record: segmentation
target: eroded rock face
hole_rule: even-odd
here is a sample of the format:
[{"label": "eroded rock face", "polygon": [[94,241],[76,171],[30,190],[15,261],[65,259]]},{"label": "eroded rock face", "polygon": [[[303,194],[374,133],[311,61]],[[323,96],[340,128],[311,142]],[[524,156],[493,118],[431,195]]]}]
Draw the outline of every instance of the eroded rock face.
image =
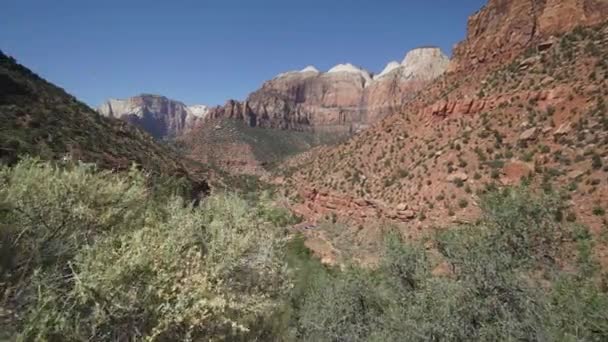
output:
[{"label": "eroded rock face", "polygon": [[537,44],[542,45],[550,36],[570,31],[578,25],[587,26],[597,24],[606,19],[608,15],[608,0],[490,0],[486,6],[469,18],[467,36],[465,40],[457,45],[454,50],[454,57],[450,66],[450,71],[456,71],[503,63],[511,60],[527,48]]},{"label": "eroded rock face", "polygon": [[243,102],[230,100],[224,106],[211,109],[210,118],[232,118],[245,121],[251,126],[303,130],[322,127],[342,131],[355,131],[374,122],[396,110],[426,84],[441,75],[447,69],[449,58],[437,48],[421,48],[410,51],[401,63],[391,62],[382,73],[374,77],[367,71],[350,64],[339,64],[323,74],[313,67],[281,74],[266,83],[258,90],[253,93]]},{"label": "eroded rock face", "polygon": [[449,64],[449,59],[439,48],[421,48],[410,51],[405,57],[401,64],[389,63],[382,73],[375,77],[374,80],[366,90],[365,97],[366,112],[368,121],[372,123],[400,109],[401,107],[415,96],[417,92],[430,82],[443,74],[446,70]]},{"label": "eroded rock face", "polygon": [[143,94],[123,100],[111,99],[98,108],[99,113],[105,116],[121,119],[136,125],[147,131],[155,137],[160,139],[170,137],[177,136],[194,127],[198,121],[202,121],[206,117],[209,112],[209,107],[202,105],[198,105],[189,107],[180,102],[169,99],[163,96]]}]

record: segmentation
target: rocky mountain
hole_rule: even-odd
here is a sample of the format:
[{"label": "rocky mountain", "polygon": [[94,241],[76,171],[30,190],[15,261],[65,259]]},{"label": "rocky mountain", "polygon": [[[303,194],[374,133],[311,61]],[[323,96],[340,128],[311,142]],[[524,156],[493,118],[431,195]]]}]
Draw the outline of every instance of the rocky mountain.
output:
[{"label": "rocky mountain", "polygon": [[141,95],[122,100],[114,99],[110,99],[98,108],[98,112],[105,116],[124,120],[141,128],[160,139],[178,136],[184,133],[196,125],[197,122],[205,119],[209,112],[209,108],[203,105],[187,106],[180,102],[169,99],[163,96],[146,94]]},{"label": "rocky mountain", "polygon": [[[391,62],[383,72],[376,76],[365,70],[350,64],[340,64],[323,73],[311,65],[301,70],[283,73],[264,83],[260,89],[250,94],[244,102],[230,100],[223,106],[211,109],[205,120],[197,122],[196,128],[178,138],[179,143],[187,155],[196,160],[240,173],[264,174],[265,166],[292,154],[305,151],[315,146],[341,142],[392,112],[397,111],[422,88],[445,71],[450,61],[438,48],[420,48],[409,52],[401,63]],[[260,127],[269,129],[261,132]]]},{"label": "rocky mountain", "polygon": [[453,62],[449,70],[456,71],[471,68],[500,65],[516,57],[526,49],[552,36],[568,32],[579,26],[591,26],[605,21],[608,10],[608,1],[604,0],[506,0],[490,0],[484,8],[469,18],[467,38],[455,47],[453,55]]},{"label": "rocky mountain", "polygon": [[[329,215],[364,221],[380,217],[401,224],[406,235],[415,237],[428,226],[441,227],[452,223],[475,220],[479,213],[478,200],[488,189],[523,183],[539,191],[558,192],[568,199],[569,207],[564,210],[562,219],[587,224],[597,238],[602,235],[607,221],[605,206],[608,200],[608,136],[608,8],[605,1],[536,1],[522,0],[504,1],[490,0],[488,4],[470,19],[467,39],[458,45],[449,71],[429,84],[398,113],[389,115],[367,130],[338,146],[317,148],[283,163],[283,175],[277,182],[293,190],[294,208],[311,221],[321,220]],[[354,228],[343,235],[366,234]],[[603,259],[608,265],[608,249],[602,248]],[[388,68],[389,72],[397,67],[393,62]]]},{"label": "rocky mountain", "polygon": [[392,62],[382,73],[375,77],[370,72],[350,64],[340,64],[323,73],[311,66],[302,70],[284,73],[267,82],[258,90],[254,92],[243,102],[231,100],[224,106],[212,109],[209,116],[213,118],[231,118],[243,121],[253,127],[261,127],[287,129],[353,132],[365,127],[391,112],[407,101],[426,84],[442,74],[447,68],[449,60],[438,48],[421,48],[409,52],[402,63]]},{"label": "rocky mountain", "polygon": [[441,76],[447,70],[449,63],[449,59],[440,49],[431,47],[414,49],[408,53],[400,64],[396,62],[389,63],[381,73],[374,77],[374,82],[370,84],[365,93],[364,102],[368,108],[366,110],[369,123],[373,123],[390,114],[401,111],[403,106],[407,104],[417,93],[432,81]]},{"label": "rocky mountain", "polygon": [[135,162],[153,174],[167,176],[187,177],[199,190],[207,190],[206,181],[189,173],[176,154],[164,146],[157,143],[152,136],[122,121],[104,117],[99,114],[60,88],[48,82],[0,51],[0,162],[10,164],[14,163],[23,155],[31,155],[50,160],[57,160],[69,155],[75,159],[95,163],[102,168],[116,170],[126,170]]}]

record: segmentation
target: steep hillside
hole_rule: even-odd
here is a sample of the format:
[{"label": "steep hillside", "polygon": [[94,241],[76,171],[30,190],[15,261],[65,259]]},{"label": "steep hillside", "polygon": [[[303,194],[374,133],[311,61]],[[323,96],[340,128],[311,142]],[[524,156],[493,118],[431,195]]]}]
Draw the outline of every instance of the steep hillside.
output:
[{"label": "steep hillside", "polygon": [[[528,1],[492,1],[470,20],[469,38],[459,47],[449,73],[431,84],[398,114],[390,116],[373,127],[335,148],[321,148],[291,160],[282,167],[288,177],[286,189],[298,188],[303,203],[296,206],[301,213],[312,219],[317,219],[330,213],[361,219],[381,217],[406,224],[410,235],[418,234],[412,227],[444,226],[448,223],[475,220],[478,216],[478,195],[494,187],[523,182],[546,191],[559,191],[571,206],[561,214],[563,220],[582,222],[589,225],[597,236],[608,234],[606,210],[608,202],[608,113],[606,107],[608,92],[608,28],[606,24],[583,29],[572,22],[567,27],[578,27],[565,35],[550,37],[536,32],[521,54],[513,58],[498,54],[492,59],[486,58],[487,68],[471,63],[470,55],[461,53],[466,45],[475,40],[496,41],[491,32],[479,39],[479,18],[487,18],[503,7],[514,8]],[[508,23],[517,18],[504,18],[501,13],[498,21]],[[561,9],[561,2],[557,8],[544,7],[544,13]],[[595,7],[607,19],[606,7]],[[526,32],[525,26],[515,25]]]},{"label": "steep hillside", "polygon": [[208,120],[196,130],[182,135],[175,140],[175,146],[187,157],[207,165],[236,174],[245,174],[263,176],[279,162],[292,155],[304,152],[316,146],[323,145],[332,145],[344,141],[350,136],[346,133],[340,133],[319,130],[315,131],[308,130],[304,131],[259,128],[250,126],[240,120],[226,119],[219,118]]},{"label": "steep hillside", "polygon": [[[96,162],[101,168],[122,170],[129,168],[134,161],[147,170],[158,174],[185,177],[191,177],[175,154],[165,147],[155,142],[154,138],[123,121],[105,118],[61,89],[44,80],[25,67],[19,64],[12,58],[0,52],[0,156],[2,163],[12,164],[22,155],[28,154],[39,156],[44,159],[59,159],[68,154],[74,158],[89,162]],[[204,181],[198,181],[200,186],[204,186]]]},{"label": "steep hillside", "polygon": [[178,136],[185,133],[194,127],[198,121],[202,121],[207,115],[209,111],[208,107],[203,105],[187,106],[181,102],[169,99],[163,96],[146,94],[137,96],[122,100],[114,99],[110,99],[100,106],[98,110],[104,116],[121,119],[137,126],[143,129],[159,139],[170,138]]},{"label": "steep hillside", "polygon": [[461,71],[469,69],[491,68],[507,63],[535,43],[544,38],[568,32],[579,26],[589,26],[598,24],[606,20],[606,15],[608,11],[608,1],[603,0],[490,0],[484,8],[469,18],[467,36],[465,40],[456,46],[453,55],[455,62],[451,64],[450,71]]}]

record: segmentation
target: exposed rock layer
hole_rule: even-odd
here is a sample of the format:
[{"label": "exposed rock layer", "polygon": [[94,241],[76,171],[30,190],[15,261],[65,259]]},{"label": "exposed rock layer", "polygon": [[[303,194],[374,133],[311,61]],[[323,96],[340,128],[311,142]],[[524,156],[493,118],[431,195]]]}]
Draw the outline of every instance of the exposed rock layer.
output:
[{"label": "exposed rock layer", "polygon": [[520,54],[525,49],[551,36],[570,31],[577,26],[587,26],[596,24],[605,20],[608,13],[608,0],[490,0],[486,6],[469,18],[467,38],[455,47],[450,70],[455,71],[504,63],[511,60]]},{"label": "exposed rock layer", "polygon": [[223,106],[212,109],[209,116],[213,118],[231,118],[245,121],[251,126],[303,130],[321,126],[343,131],[347,130],[355,131],[374,122],[390,113],[413,97],[416,92],[429,82],[442,74],[446,69],[449,62],[448,58],[437,48],[420,48],[409,52],[402,63],[392,62],[374,79],[369,72],[349,64],[340,64],[323,74],[313,67],[308,67],[303,70],[281,74],[266,83],[242,102],[231,100]]},{"label": "exposed rock layer", "polygon": [[180,102],[169,99],[163,96],[144,94],[123,100],[111,99],[99,107],[98,111],[104,116],[118,118],[139,126],[157,138],[174,137],[182,134],[194,126],[196,122],[205,118],[209,112],[208,107],[201,105],[189,107]]},{"label": "exposed rock layer", "polygon": [[[368,215],[358,215],[368,209],[355,208],[351,203],[384,203],[386,208],[403,209],[402,202],[416,209],[395,216],[388,210],[374,210],[371,214],[402,221],[413,213],[419,216],[405,228],[411,234],[411,226],[445,226],[452,223],[474,220],[479,215],[475,192],[484,192],[486,184],[518,185],[524,177],[531,187],[567,188],[573,179],[587,179],[587,183],[572,193],[571,214],[598,233],[605,224],[592,213],[595,203],[607,203],[608,194],[596,179],[606,179],[606,144],[596,143],[607,139],[606,127],[599,120],[607,110],[602,95],[608,92],[608,69],[605,58],[608,45],[608,1],[504,1],[490,0],[487,6],[469,19],[469,36],[457,48],[448,73],[430,84],[404,107],[402,114],[390,116],[340,146],[318,148],[284,163],[286,188],[296,187],[304,201],[297,205],[307,219],[314,221],[331,213],[350,218],[366,219]],[[596,151],[595,170],[583,151]]]}]

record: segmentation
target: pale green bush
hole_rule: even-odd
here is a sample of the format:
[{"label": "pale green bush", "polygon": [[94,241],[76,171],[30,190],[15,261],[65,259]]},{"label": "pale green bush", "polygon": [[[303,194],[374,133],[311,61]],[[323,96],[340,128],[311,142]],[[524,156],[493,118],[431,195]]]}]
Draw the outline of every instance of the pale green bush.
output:
[{"label": "pale green bush", "polygon": [[[572,260],[566,260],[564,241],[576,242],[576,236],[569,227],[559,222],[560,203],[553,197],[537,196],[524,189],[508,189],[492,193],[483,200],[484,215],[479,223],[445,230],[435,238],[435,244],[441,255],[432,257],[420,243],[405,243],[396,235],[389,236],[379,268],[375,270],[350,269],[313,281],[303,300],[307,305],[303,306],[296,325],[300,338],[307,341],[602,341],[608,340],[608,293],[598,285],[598,274],[592,273],[597,269],[584,264],[591,262],[579,256],[579,266]],[[451,272],[448,276],[433,276],[430,270],[442,261]],[[564,270],[556,260],[570,263]]]},{"label": "pale green bush", "polygon": [[255,339],[265,333],[265,321],[280,303],[289,286],[287,269],[283,261],[284,241],[281,230],[265,217],[277,217],[277,211],[265,202],[253,206],[233,195],[218,195],[208,198],[196,208],[177,197],[151,200],[145,186],[145,177],[135,169],[128,175],[115,175],[104,172],[95,172],[91,166],[83,165],[56,167],[27,158],[13,168],[2,168],[0,198],[5,209],[2,213],[3,251],[15,256],[3,269],[4,303],[12,303],[7,309],[19,313],[13,323],[20,330],[19,339],[73,341],[143,340],[156,341]]},{"label": "pale green bush", "polygon": [[59,264],[63,265],[84,245],[91,243],[97,235],[138,224],[141,219],[147,203],[144,177],[134,169],[126,176],[118,176],[105,171],[97,172],[92,165],[79,164],[56,167],[38,160],[26,158],[14,167],[0,169],[0,203],[2,203],[2,254],[8,256],[3,259],[1,273],[3,277],[21,277],[36,268],[54,267]]}]

